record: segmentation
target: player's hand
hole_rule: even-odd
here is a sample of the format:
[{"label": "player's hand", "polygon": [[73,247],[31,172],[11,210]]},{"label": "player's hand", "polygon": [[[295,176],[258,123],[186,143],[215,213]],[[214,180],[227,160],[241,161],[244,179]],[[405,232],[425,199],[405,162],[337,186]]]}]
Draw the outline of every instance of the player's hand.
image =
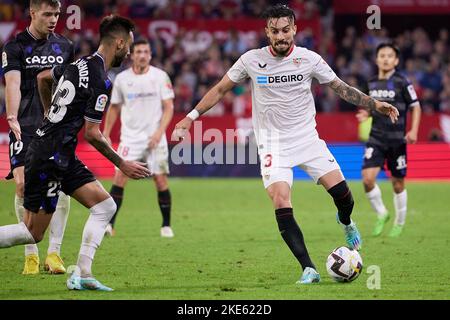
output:
[{"label": "player's hand", "polygon": [[366,121],[369,117],[369,112],[365,109],[359,109],[356,115],[357,120],[361,123],[362,122]]},{"label": "player's hand", "polygon": [[382,114],[383,114],[390,117],[392,123],[396,123],[398,119],[399,113],[397,109],[397,108],[386,102],[383,102],[376,100],[375,105],[375,109]]},{"label": "player's hand", "polygon": [[17,141],[21,140],[21,128],[19,123],[16,117],[14,116],[8,116],[7,119],[10,129],[13,133],[14,134]]},{"label": "player's hand", "polygon": [[418,132],[415,132],[411,130],[412,131],[407,132],[406,136],[405,137],[406,142],[409,144],[414,144],[416,143],[418,138],[417,133]]},{"label": "player's hand", "polygon": [[120,165],[119,168],[124,174],[133,179],[140,179],[149,177],[151,174],[150,170],[146,167],[146,164],[141,162],[131,161],[124,160]]},{"label": "player's hand", "polygon": [[161,138],[163,134],[164,133],[158,130],[150,137],[150,139],[148,143],[148,148],[150,149],[154,149],[160,142]]},{"label": "player's hand", "polygon": [[176,124],[174,130],[172,134],[172,141],[179,141],[183,140],[186,134],[189,130],[192,124],[193,120],[187,117],[185,117],[185,118]]}]

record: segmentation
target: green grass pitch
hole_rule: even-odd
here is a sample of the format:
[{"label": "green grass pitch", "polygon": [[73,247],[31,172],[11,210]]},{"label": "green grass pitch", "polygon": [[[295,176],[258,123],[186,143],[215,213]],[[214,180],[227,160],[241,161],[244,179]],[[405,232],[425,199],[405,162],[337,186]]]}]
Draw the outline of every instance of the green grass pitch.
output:
[{"label": "green grass pitch", "polygon": [[[294,213],[303,231],[309,251],[322,277],[321,284],[306,286],[295,285],[302,271],[279,235],[271,204],[259,179],[185,179],[171,178],[170,185],[173,200],[172,219],[175,235],[174,239],[161,239],[159,233],[161,218],[152,181],[130,182],[126,189],[124,202],[117,221],[117,237],[104,239],[94,261],[93,270],[98,279],[116,290],[110,293],[68,291],[65,286],[66,275],[52,276],[45,273],[35,276],[21,276],[23,261],[23,246],[0,250],[0,299],[267,299],[448,299],[450,291],[450,272],[449,193],[449,183],[431,183],[411,182],[407,184],[409,210],[404,234],[398,239],[387,238],[388,228],[378,239],[370,236],[375,217],[363,192],[361,182],[350,182],[355,200],[354,219],[358,224],[364,240],[362,254],[364,266],[363,272],[357,280],[348,284],[334,283],[325,271],[325,261],[332,248],[345,244],[342,231],[335,221],[335,208],[329,195],[319,186],[310,181],[294,183],[293,198]],[[73,199],[62,251],[66,267],[76,262],[83,227],[89,212]],[[0,185],[0,225],[16,223],[13,207],[14,183],[2,181]],[[392,188],[388,182],[380,182],[385,202],[389,210],[393,213]],[[367,273],[371,266],[379,266],[381,289],[369,289],[367,283],[374,279],[375,273]],[[46,258],[47,238],[39,245],[41,262]],[[103,181],[105,188],[109,189],[111,181]]]}]

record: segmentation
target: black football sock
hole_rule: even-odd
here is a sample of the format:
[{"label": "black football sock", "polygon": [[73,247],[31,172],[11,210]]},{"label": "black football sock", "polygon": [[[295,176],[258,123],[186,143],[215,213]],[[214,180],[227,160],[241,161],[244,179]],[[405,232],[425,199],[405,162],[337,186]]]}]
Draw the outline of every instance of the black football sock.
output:
[{"label": "black football sock", "polygon": [[351,191],[348,186],[345,180],[336,185],[329,189],[328,192],[333,198],[336,206],[338,210],[338,214],[340,222],[345,225],[349,225],[351,222],[350,216],[353,210],[354,202]]},{"label": "black football sock", "polygon": [[301,265],[304,270],[307,266],[315,269],[315,267],[309,256],[304,240],[303,235],[293,215],[293,208],[281,208],[275,210],[276,218],[278,224],[279,230],[284,240],[290,249]]},{"label": "black football sock", "polygon": [[170,226],[171,208],[171,195],[169,189],[168,189],[164,191],[158,191],[158,201],[162,216],[163,219],[162,226]]},{"label": "black football sock", "polygon": [[110,222],[111,225],[114,226],[116,218],[122,203],[123,198],[124,188],[114,185],[112,185],[110,192],[110,194],[116,204],[117,208],[115,213],[111,219]]}]

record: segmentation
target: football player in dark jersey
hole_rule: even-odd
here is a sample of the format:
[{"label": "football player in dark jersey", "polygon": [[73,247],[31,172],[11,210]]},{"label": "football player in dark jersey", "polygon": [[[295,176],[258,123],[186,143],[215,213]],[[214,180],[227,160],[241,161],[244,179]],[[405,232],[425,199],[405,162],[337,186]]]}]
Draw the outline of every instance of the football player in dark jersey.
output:
[{"label": "football player in dark jersey", "polygon": [[[90,210],[90,215],[85,225],[76,269],[67,281],[68,289],[112,291],[93,277],[91,268],[95,253],[103,238],[106,227],[116,210],[116,204],[109,194],[80,160],[76,156],[77,136],[83,125],[85,139],[130,178],[136,179],[148,177],[150,173],[145,164],[122,159],[114,150],[99,130],[104,110],[109,103],[112,84],[106,73],[110,68],[119,66],[128,54],[133,40],[134,25],[130,20],[117,16],[108,16],[100,23],[100,44],[97,52],[90,56],[84,57],[65,67],[56,67],[38,74],[39,92],[45,108],[49,110],[42,125],[36,132],[26,154],[24,202],[24,207],[32,215],[27,226],[23,223],[0,227],[0,247],[8,247],[20,244],[34,243],[42,240],[45,231],[49,224],[57,203],[59,190],[63,190],[66,194],[70,195]],[[52,98],[49,93],[53,77],[59,81]]]},{"label": "football player in dark jersey", "polygon": [[[2,66],[5,72],[7,121],[10,127],[10,157],[11,171],[7,179],[13,178],[16,184],[15,205],[15,210],[18,221],[28,222],[29,217],[24,212],[23,202],[24,192],[24,173],[25,155],[33,135],[42,122],[44,113],[37,90],[36,75],[44,69],[73,62],[74,56],[74,51],[72,43],[64,37],[54,32],[60,13],[60,2],[55,0],[30,0],[30,7],[31,22],[28,28],[5,45],[2,54]],[[50,225],[48,254],[45,263],[45,269],[52,273],[66,273],[63,263],[60,257],[60,249],[69,211],[70,204],[69,197],[61,193],[56,211]],[[36,244],[25,245],[25,262],[23,274],[39,274],[39,256]]]},{"label": "football player in dark jersey", "polygon": [[[388,43],[381,43],[376,50],[376,63],[378,67],[378,75],[368,81],[366,93],[377,100],[388,102],[396,107],[399,112],[398,123],[387,121],[376,113],[372,113],[372,127],[365,151],[362,173],[364,189],[369,200],[378,217],[373,232],[373,236],[378,236],[382,233],[385,223],[389,220],[390,216],[383,202],[380,189],[376,183],[376,178],[380,170],[384,168],[385,162],[390,172],[394,193],[395,222],[388,236],[397,237],[402,233],[407,211],[407,194],[404,181],[407,171],[407,143],[416,143],[418,134],[421,114],[421,108],[414,87],[408,79],[396,70],[399,60],[399,50],[395,45]],[[365,120],[370,116],[366,110],[360,110],[357,117],[360,122]],[[411,129],[406,132],[407,114],[411,109]]]}]

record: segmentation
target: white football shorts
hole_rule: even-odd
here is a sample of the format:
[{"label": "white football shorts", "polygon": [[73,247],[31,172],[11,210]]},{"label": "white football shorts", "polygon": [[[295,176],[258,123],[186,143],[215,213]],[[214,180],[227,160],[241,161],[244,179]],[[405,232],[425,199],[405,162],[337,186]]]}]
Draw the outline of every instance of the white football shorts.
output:
[{"label": "white football shorts", "polygon": [[153,149],[149,150],[146,143],[142,143],[138,144],[134,143],[121,142],[118,147],[117,151],[120,156],[126,160],[133,161],[141,161],[147,163],[147,166],[152,174],[160,175],[158,174],[169,174],[169,153],[167,141],[163,136],[158,146]]},{"label": "white football shorts", "polygon": [[293,180],[293,168],[298,166],[302,169],[317,183],[321,177],[330,172],[336,170],[341,170],[339,165],[323,140],[317,138],[305,144],[299,145],[285,153],[281,152],[276,154],[260,152],[261,168],[261,174],[265,188],[268,188],[273,183],[282,181],[287,182],[292,188]]}]

